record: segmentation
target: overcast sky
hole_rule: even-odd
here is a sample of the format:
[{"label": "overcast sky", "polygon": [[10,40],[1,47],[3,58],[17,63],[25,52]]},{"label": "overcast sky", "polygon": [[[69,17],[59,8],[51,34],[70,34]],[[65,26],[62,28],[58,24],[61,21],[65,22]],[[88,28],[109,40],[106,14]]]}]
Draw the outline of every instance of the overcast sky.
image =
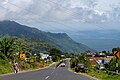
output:
[{"label": "overcast sky", "polygon": [[40,28],[38,29],[49,31],[49,30],[53,31],[58,30],[62,31],[67,30],[87,30],[92,29],[90,30],[97,29],[118,29],[120,24],[120,0],[0,0],[0,20],[13,20],[21,23],[27,25],[31,25],[29,26]]}]

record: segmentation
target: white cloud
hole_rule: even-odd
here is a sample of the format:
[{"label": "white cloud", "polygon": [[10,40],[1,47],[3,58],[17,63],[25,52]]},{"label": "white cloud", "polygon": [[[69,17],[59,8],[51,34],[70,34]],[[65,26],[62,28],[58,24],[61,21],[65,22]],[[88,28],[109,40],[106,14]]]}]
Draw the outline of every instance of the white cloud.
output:
[{"label": "white cloud", "polygon": [[12,12],[23,11],[22,8],[26,9],[27,8],[33,3],[33,0],[6,0],[2,2],[2,6],[6,8],[10,11]]},{"label": "white cloud", "polygon": [[19,22],[26,21],[31,23],[35,23],[36,22],[38,24],[36,21],[44,21],[54,20],[66,22],[65,21],[82,22],[88,22],[90,23],[103,22],[107,21],[108,18],[109,22],[111,20],[115,20],[113,19],[119,20],[118,17],[114,18],[115,15],[119,16],[120,12],[119,10],[115,12],[114,10],[115,10],[114,6],[119,7],[120,0],[0,0],[0,20],[9,19],[16,20],[21,21]]},{"label": "white cloud", "polygon": [[4,20],[5,16],[6,16],[6,12],[2,9],[0,9],[0,14],[1,12],[0,16],[0,20]]},{"label": "white cloud", "polygon": [[96,4],[96,0],[72,0],[68,3],[71,5],[71,8],[81,7],[82,8],[93,8]]},{"label": "white cloud", "polygon": [[113,6],[114,6],[120,3],[120,0],[98,0],[97,3],[96,7],[94,8],[100,11],[106,12],[107,11],[111,11],[112,7]]}]

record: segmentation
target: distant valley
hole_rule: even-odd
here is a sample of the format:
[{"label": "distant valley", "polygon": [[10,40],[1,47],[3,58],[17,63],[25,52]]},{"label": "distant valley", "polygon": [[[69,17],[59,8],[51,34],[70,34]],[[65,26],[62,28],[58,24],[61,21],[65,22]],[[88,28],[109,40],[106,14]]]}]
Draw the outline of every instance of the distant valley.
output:
[{"label": "distant valley", "polygon": [[80,42],[87,45],[92,48],[98,51],[104,51],[102,50],[110,51],[113,49],[111,48],[120,47],[120,31],[118,30],[92,30],[90,31],[80,31],[73,34],[69,34],[72,39],[78,42]]}]

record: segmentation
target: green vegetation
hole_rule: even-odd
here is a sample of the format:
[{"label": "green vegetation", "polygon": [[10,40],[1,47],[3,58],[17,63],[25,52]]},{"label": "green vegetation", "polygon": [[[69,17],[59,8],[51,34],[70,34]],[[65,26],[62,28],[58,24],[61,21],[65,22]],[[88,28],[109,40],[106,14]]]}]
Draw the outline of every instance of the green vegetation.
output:
[{"label": "green vegetation", "polygon": [[56,48],[51,48],[53,49],[49,50],[50,54],[50,56],[52,56],[53,63],[54,62],[56,62],[62,59],[61,55],[63,54],[61,50],[60,52],[60,50]]},{"label": "green vegetation", "polygon": [[[23,25],[21,25],[13,21],[2,21],[4,22],[0,22],[0,31],[1,35],[5,36],[3,35],[7,34],[11,36],[15,36],[20,37],[20,36],[31,39],[41,41],[39,40],[45,41],[45,44],[44,45],[48,46],[48,44],[52,45],[57,48],[64,52],[70,52],[74,53],[79,52],[84,52],[88,50],[93,51],[95,51],[91,49],[87,46],[80,43],[78,43],[74,41],[65,33],[54,33],[46,32],[39,30],[35,28],[33,28]],[[40,45],[39,47],[35,47],[38,49],[42,49]],[[47,48],[48,50],[48,47]]]},{"label": "green vegetation", "polygon": [[[0,40],[0,74],[10,73],[13,72],[13,65],[14,61],[18,61],[17,62],[19,65],[19,69],[20,71],[25,70],[40,68],[47,66],[52,63],[52,61],[48,61],[42,60],[41,59],[40,55],[37,54],[38,52],[43,51],[48,52],[51,48],[52,50],[52,46],[51,46],[45,42],[40,40],[30,39],[23,38],[13,37],[1,37]],[[27,62],[23,57],[23,59],[18,56],[22,53],[25,53],[27,58],[28,58]],[[34,56],[35,52],[36,54],[38,55]]]},{"label": "green vegetation", "polygon": [[[104,70],[100,70],[102,71],[97,70],[97,68],[96,67],[92,67],[89,62],[89,61],[82,62],[85,61],[81,59],[85,59],[83,58],[79,58],[75,59],[77,58],[72,58],[71,61],[71,70],[74,71],[75,71],[76,64],[75,66],[76,62],[81,62],[86,63],[84,64],[88,65],[88,70],[86,70],[84,74],[91,75],[89,76],[95,77],[101,80],[120,80],[120,75],[114,74],[115,73],[111,73],[107,70],[114,71],[116,70],[116,59],[113,58],[110,62],[109,64],[109,68],[108,68]],[[118,60],[119,65],[120,67],[120,60]],[[80,60],[79,61],[79,59],[80,59]],[[120,72],[120,69],[119,70]]]},{"label": "green vegetation", "polygon": [[120,80],[120,75],[117,75],[109,74],[104,71],[91,70],[86,72],[88,73],[87,74],[91,76],[95,77],[101,80]]},{"label": "green vegetation", "polygon": [[[107,64],[108,66],[106,69],[110,71],[116,71],[116,62],[118,62],[118,67],[120,67],[120,59],[112,58],[110,62]],[[108,52],[104,51],[101,51],[107,55],[105,56],[114,56],[114,52],[116,51],[120,51],[120,50],[119,46],[118,48],[114,48],[113,47],[112,52],[111,54],[108,50]],[[120,73],[120,68],[118,68],[118,69]]]},{"label": "green vegetation", "polygon": [[16,42],[12,41],[14,40],[10,38],[9,39],[5,37],[2,39],[0,39],[0,52],[6,56],[6,57],[10,59],[11,58],[12,59],[14,55],[15,52],[13,51],[16,51],[17,46],[16,48]]},{"label": "green vegetation", "polygon": [[73,59],[72,57],[70,61],[71,65],[70,63],[71,68],[75,68],[77,63],[81,63],[85,64],[86,67],[89,68],[91,67],[90,61],[86,58],[86,55],[81,53],[82,54],[78,54],[74,55]]},{"label": "green vegetation", "polygon": [[[101,80],[120,80],[120,75],[119,75],[115,73],[117,68],[116,67],[116,60],[118,63],[118,70],[120,73],[120,59],[112,58],[110,62],[106,64],[105,65],[105,69],[103,70],[97,70],[99,69],[95,66],[93,66],[91,65],[89,60],[88,60],[86,55],[84,54],[73,54],[71,60],[70,59],[71,64],[70,67],[71,65],[71,70],[74,71],[75,71],[76,67],[77,67],[76,64],[80,62],[80,63],[84,63],[88,68],[85,72],[84,74],[86,74],[97,78]],[[111,53],[108,51],[109,52],[103,51],[101,51],[107,55],[105,56],[113,56],[113,53]],[[112,52],[116,51],[120,51],[120,48],[113,48]]]},{"label": "green vegetation", "polygon": [[8,61],[0,59],[0,74],[10,73],[14,71],[13,70],[12,66]]},{"label": "green vegetation", "polygon": [[[52,60],[55,62],[59,61],[65,57],[60,56],[65,54],[60,50],[41,40],[33,38],[31,39],[32,38],[27,39],[23,37],[1,37],[0,40],[0,74],[10,73],[13,72],[13,65],[15,60],[19,65],[19,71],[28,70],[42,68],[48,66],[52,63],[52,61],[48,61],[45,59],[41,59],[41,57],[39,53],[44,51],[46,53],[50,55],[51,57],[52,55]],[[22,53],[26,54],[26,56],[27,60],[24,59],[26,58],[20,58],[20,54]],[[67,55],[68,57],[68,54]]]},{"label": "green vegetation", "polygon": [[120,51],[120,50],[119,46],[118,48],[113,48],[112,51],[114,54],[114,51]]},{"label": "green vegetation", "polygon": [[[86,74],[90,75],[99,79],[104,80],[120,80],[120,75],[115,74],[115,73],[110,72],[108,71],[112,71],[116,72],[116,59],[114,58],[108,63],[108,67],[104,70],[100,70],[102,71],[96,69],[96,67],[94,67],[87,71]],[[118,60],[118,67],[120,67],[120,60]],[[120,68],[117,69],[120,71]]]},{"label": "green vegetation", "polygon": [[[107,68],[111,71],[116,71],[116,58],[113,58],[109,63],[109,68]],[[120,58],[118,61],[118,67],[120,67]],[[120,71],[120,68],[117,69]]]}]

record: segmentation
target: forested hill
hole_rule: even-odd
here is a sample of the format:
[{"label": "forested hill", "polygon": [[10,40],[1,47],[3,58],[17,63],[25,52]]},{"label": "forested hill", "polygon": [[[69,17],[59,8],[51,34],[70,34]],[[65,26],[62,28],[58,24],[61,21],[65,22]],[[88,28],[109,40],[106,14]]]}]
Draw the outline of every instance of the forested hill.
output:
[{"label": "forested hill", "polygon": [[78,43],[74,41],[65,33],[54,33],[46,32],[39,30],[35,28],[27,27],[29,26],[22,25],[13,21],[5,20],[7,21],[1,21],[0,24],[0,35],[5,35],[7,34],[11,36],[23,36],[27,38],[33,38],[40,39],[49,43],[53,45],[61,50],[65,52],[84,52],[89,50],[91,51],[95,51],[91,49],[85,45],[84,45],[80,43]]}]

